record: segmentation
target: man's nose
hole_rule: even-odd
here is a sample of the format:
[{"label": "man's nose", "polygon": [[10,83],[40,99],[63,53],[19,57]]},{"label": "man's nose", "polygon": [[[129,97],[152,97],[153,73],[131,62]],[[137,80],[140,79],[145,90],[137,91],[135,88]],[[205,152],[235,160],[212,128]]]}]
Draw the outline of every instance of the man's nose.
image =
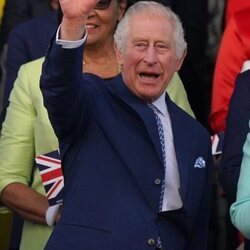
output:
[{"label": "man's nose", "polygon": [[145,62],[149,65],[155,65],[153,64],[157,63],[157,55],[154,47],[153,46],[149,46],[145,52],[144,62]]}]

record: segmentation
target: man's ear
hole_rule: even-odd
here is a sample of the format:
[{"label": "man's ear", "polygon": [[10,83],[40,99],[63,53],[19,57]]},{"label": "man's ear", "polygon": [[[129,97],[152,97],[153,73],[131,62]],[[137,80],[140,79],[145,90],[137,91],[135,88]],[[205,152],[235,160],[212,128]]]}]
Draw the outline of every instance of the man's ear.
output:
[{"label": "man's ear", "polygon": [[187,54],[187,49],[186,49],[181,57],[182,58],[177,59],[176,71],[178,71],[181,67],[185,58]]},{"label": "man's ear", "polygon": [[114,49],[115,51],[118,64],[121,65],[123,64],[123,55],[117,46],[116,42],[115,44],[114,42]]}]

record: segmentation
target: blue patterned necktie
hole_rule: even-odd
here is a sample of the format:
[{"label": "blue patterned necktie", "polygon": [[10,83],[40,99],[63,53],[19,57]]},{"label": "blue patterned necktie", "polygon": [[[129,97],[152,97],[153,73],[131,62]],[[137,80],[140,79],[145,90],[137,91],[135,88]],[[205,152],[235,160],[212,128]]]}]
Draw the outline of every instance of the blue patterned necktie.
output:
[{"label": "blue patterned necktie", "polygon": [[[163,211],[162,210],[163,200],[164,196],[165,182],[166,161],[165,144],[164,132],[162,123],[160,117],[158,116],[158,112],[159,112],[156,106],[152,104],[148,104],[149,107],[153,110],[155,118],[157,125],[158,131],[161,147],[162,154],[163,158],[164,172],[164,178],[162,181],[161,191],[160,195],[159,208],[159,212]],[[158,237],[157,240],[156,245],[156,249],[163,249],[160,237]]]},{"label": "blue patterned necktie", "polygon": [[[148,104],[149,107],[153,110],[155,117],[155,118],[157,125],[158,131],[161,147],[162,154],[163,158],[164,172],[164,177],[165,177],[166,165],[166,160],[165,143],[164,132],[162,123],[160,118],[158,115],[158,111],[157,107],[152,104]],[[160,197],[159,208],[159,212],[163,211],[162,210],[163,200],[164,196],[165,182],[165,178],[162,180],[162,184]]]}]

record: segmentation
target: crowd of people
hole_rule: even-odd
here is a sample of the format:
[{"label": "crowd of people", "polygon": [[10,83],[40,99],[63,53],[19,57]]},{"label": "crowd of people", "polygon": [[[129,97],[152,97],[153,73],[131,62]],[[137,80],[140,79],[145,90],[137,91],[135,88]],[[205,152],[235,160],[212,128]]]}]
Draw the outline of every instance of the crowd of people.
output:
[{"label": "crowd of people", "polygon": [[[250,3],[246,0],[226,0],[222,15],[221,37],[213,68],[206,71],[206,56],[208,44],[209,0],[175,1],[160,0],[150,1],[124,0],[6,0],[0,2],[0,53],[1,125],[0,148],[0,214],[13,213],[12,230],[0,247],[4,250],[77,249],[121,249],[235,250],[240,247],[245,250],[250,249],[250,224],[248,218],[250,211],[250,193],[248,180],[250,168],[250,59],[248,22],[250,18]],[[51,206],[44,179],[35,159],[55,152],[59,155],[63,180],[62,199],[57,206]],[[47,178],[55,177],[47,183],[55,196],[59,183],[54,166],[56,159],[48,160]],[[221,155],[212,155],[211,136],[222,133],[223,146]],[[225,200],[225,227],[221,233],[218,200]],[[1,222],[4,228],[8,228],[11,222]]]}]

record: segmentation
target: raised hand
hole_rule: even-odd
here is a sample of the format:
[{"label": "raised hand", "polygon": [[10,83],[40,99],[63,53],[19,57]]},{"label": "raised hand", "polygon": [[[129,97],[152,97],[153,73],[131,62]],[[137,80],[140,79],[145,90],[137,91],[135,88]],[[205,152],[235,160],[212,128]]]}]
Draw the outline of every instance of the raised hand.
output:
[{"label": "raised hand", "polygon": [[70,18],[68,19],[74,18],[78,18],[87,16],[90,11],[94,8],[99,1],[100,0],[59,0],[60,5],[65,18]]},{"label": "raised hand", "polygon": [[59,0],[60,5],[63,13],[63,18],[61,28],[60,37],[61,39],[70,40],[77,40],[81,38],[84,31],[86,22],[89,12],[93,10],[96,5],[100,0]]}]

